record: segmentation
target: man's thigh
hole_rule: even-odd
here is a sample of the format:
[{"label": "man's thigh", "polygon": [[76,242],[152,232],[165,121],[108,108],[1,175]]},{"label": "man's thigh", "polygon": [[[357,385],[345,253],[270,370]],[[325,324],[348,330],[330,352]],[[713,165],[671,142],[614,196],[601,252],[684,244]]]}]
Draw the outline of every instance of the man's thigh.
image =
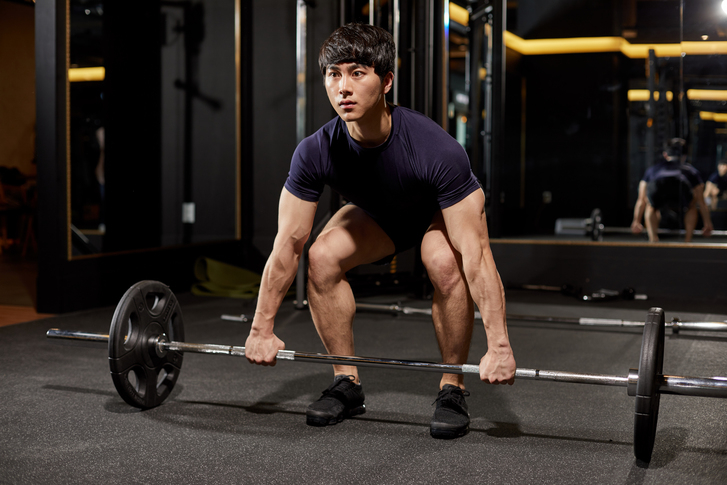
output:
[{"label": "man's thigh", "polygon": [[432,219],[432,221],[422,240],[421,247],[421,255],[424,263],[428,266],[432,263],[447,264],[461,266],[461,256],[457,250],[452,246],[447,230],[441,210],[436,212]]},{"label": "man's thigh", "polygon": [[386,233],[365,211],[353,204],[348,204],[337,211],[326,225],[314,244],[319,251],[324,251],[324,256],[339,262],[343,270],[347,271],[362,264],[373,263],[393,254],[395,250],[395,244]]}]

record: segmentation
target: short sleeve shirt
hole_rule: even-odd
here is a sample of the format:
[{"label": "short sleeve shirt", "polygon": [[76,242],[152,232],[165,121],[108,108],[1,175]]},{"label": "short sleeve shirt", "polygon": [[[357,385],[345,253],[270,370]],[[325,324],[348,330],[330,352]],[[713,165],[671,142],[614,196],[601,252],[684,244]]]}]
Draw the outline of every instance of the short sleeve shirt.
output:
[{"label": "short sleeve shirt", "polygon": [[676,178],[684,180],[693,188],[704,183],[698,170],[690,164],[684,164],[677,161],[671,161],[663,160],[647,169],[642,180],[646,182],[650,182],[656,180],[666,178]]},{"label": "short sleeve shirt", "polygon": [[370,215],[394,241],[399,252],[403,246],[412,246],[424,233],[436,211],[454,205],[479,188],[479,182],[472,172],[468,158],[462,146],[432,120],[416,111],[401,107],[391,107],[392,125],[388,140],[376,148],[363,148],[351,138],[345,123],[337,116],[315,133],[302,141],[294,153],[288,178],[285,184],[286,189],[294,195],[306,201],[318,201],[326,184]]}]

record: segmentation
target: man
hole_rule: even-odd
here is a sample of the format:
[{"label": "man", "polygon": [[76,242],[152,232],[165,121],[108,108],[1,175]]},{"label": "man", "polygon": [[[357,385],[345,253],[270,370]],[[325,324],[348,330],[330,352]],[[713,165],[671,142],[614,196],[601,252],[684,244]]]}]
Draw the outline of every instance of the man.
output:
[{"label": "man", "polygon": [[699,214],[701,214],[704,224],[702,234],[706,237],[710,236],[713,228],[709,211],[705,203],[703,194],[704,184],[698,171],[691,165],[684,163],[686,159],[684,152],[685,139],[673,138],[663,152],[663,160],[648,168],[639,184],[638,198],[635,206],[631,230],[635,234],[640,234],[645,227],[640,222],[644,216],[649,242],[659,241],[658,232],[662,210],[670,210],[676,213],[679,218],[683,218],[685,230],[685,242],[691,242],[694,230],[697,224]]},{"label": "man", "polygon": [[[489,349],[480,362],[480,379],[493,384],[513,384],[515,363],[506,328],[504,291],[490,250],[484,210],[484,196],[462,147],[433,121],[412,110],[388,105],[384,97],[392,87],[396,53],[392,36],[382,28],[361,24],[350,24],[337,29],[322,46],[318,59],[328,97],[338,116],[302,142],[295,151],[288,179],[280,197],[278,234],[263,273],[257,307],[246,345],[246,356],[251,363],[274,366],[276,353],[286,346],[273,332],[275,314],[296,274],[299,259],[312,227],[317,203],[326,183],[350,202],[335,213],[308,252],[308,297],[313,321],[328,353],[339,355],[355,355],[352,326],[356,304],[345,273],[360,264],[390,261],[394,255],[420,243],[423,262],[434,287],[433,323],[444,363],[464,364],[468,357],[474,317],[473,298],[482,313]],[[317,426],[330,425],[365,411],[363,391],[356,366],[334,365],[334,381],[307,410],[307,424]],[[469,418],[462,375],[444,373],[429,433],[436,438],[455,438],[468,432]]]},{"label": "man", "polygon": [[711,207],[712,210],[716,210],[720,199],[727,199],[727,159],[723,159],[718,162],[717,171],[713,172],[708,179],[704,191],[704,196],[705,204]]}]

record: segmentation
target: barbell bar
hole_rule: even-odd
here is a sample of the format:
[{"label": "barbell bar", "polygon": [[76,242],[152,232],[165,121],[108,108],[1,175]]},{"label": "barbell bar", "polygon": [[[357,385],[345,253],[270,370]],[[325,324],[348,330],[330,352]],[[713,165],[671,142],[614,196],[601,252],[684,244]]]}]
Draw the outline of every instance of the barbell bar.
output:
[{"label": "barbell bar", "polygon": [[[479,366],[472,364],[452,364],[354,356],[344,356],[288,350],[279,350],[275,358],[282,361],[292,361],[313,363],[350,365],[456,374],[479,374]],[[629,396],[635,396],[635,387],[638,381],[638,369],[630,369],[628,375],[622,376],[523,368],[516,368],[515,378],[523,379],[620,387],[627,387]],[[707,397],[727,398],[727,377],[716,377],[712,378],[660,375],[657,393],[666,394]],[[212,355],[223,355],[237,357],[245,357],[245,347],[221,344],[210,344],[170,341],[163,334],[152,337],[147,344],[156,354],[162,356],[168,352],[198,353]],[[48,339],[65,340],[81,343],[108,344],[110,335],[51,328],[45,333]]]},{"label": "barbell bar", "polygon": [[[548,322],[574,324],[585,326],[626,327],[644,327],[644,321],[633,321],[618,319],[582,317],[566,317],[508,314],[507,319],[512,320]],[[676,318],[669,322],[665,322],[665,326],[670,327],[673,333],[678,333],[682,330],[704,331],[727,332],[727,322],[705,322],[683,321]],[[421,315],[432,316],[432,308],[415,308],[397,305],[391,305],[356,302],[356,310],[363,310],[405,314],[406,315]],[[247,317],[243,316],[237,317],[230,315],[222,315],[223,319],[227,320],[248,321]],[[481,312],[475,311],[475,318],[481,320]]]},{"label": "barbell bar", "polygon": [[[154,281],[141,281],[127,290],[116,307],[108,335],[51,328],[46,333],[48,339],[87,343],[106,343],[109,351],[109,365],[113,382],[120,396],[130,405],[144,409],[158,406],[169,396],[179,376],[184,352],[245,357],[245,347],[230,345],[185,343],[181,309],[175,296],[165,284]],[[727,377],[696,377],[663,375],[664,339],[664,310],[652,307],[645,322],[638,369],[630,369],[626,376],[594,374],[523,368],[516,369],[515,378],[522,379],[626,387],[628,395],[635,397],[634,453],[637,459],[647,462],[651,459],[655,439],[660,394],[723,398],[727,398]],[[341,356],[283,350],[276,355],[279,360],[428,371],[454,374],[479,373],[479,366],[470,364],[461,365],[351,356]]]}]

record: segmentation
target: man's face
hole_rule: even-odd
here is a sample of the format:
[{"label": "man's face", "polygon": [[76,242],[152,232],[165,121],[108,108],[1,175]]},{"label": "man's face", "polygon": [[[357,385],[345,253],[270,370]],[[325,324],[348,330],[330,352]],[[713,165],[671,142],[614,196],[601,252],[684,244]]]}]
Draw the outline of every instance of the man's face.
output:
[{"label": "man's face", "polygon": [[727,173],[727,164],[720,163],[719,165],[718,163],[718,172],[721,177],[724,177]]},{"label": "man's face", "polygon": [[389,72],[385,77],[383,82],[375,72],[374,68],[354,63],[342,63],[330,66],[326,69],[325,85],[329,100],[339,116],[346,122],[352,122],[362,120],[370,110],[380,102],[385,94],[391,89],[393,74]]}]

